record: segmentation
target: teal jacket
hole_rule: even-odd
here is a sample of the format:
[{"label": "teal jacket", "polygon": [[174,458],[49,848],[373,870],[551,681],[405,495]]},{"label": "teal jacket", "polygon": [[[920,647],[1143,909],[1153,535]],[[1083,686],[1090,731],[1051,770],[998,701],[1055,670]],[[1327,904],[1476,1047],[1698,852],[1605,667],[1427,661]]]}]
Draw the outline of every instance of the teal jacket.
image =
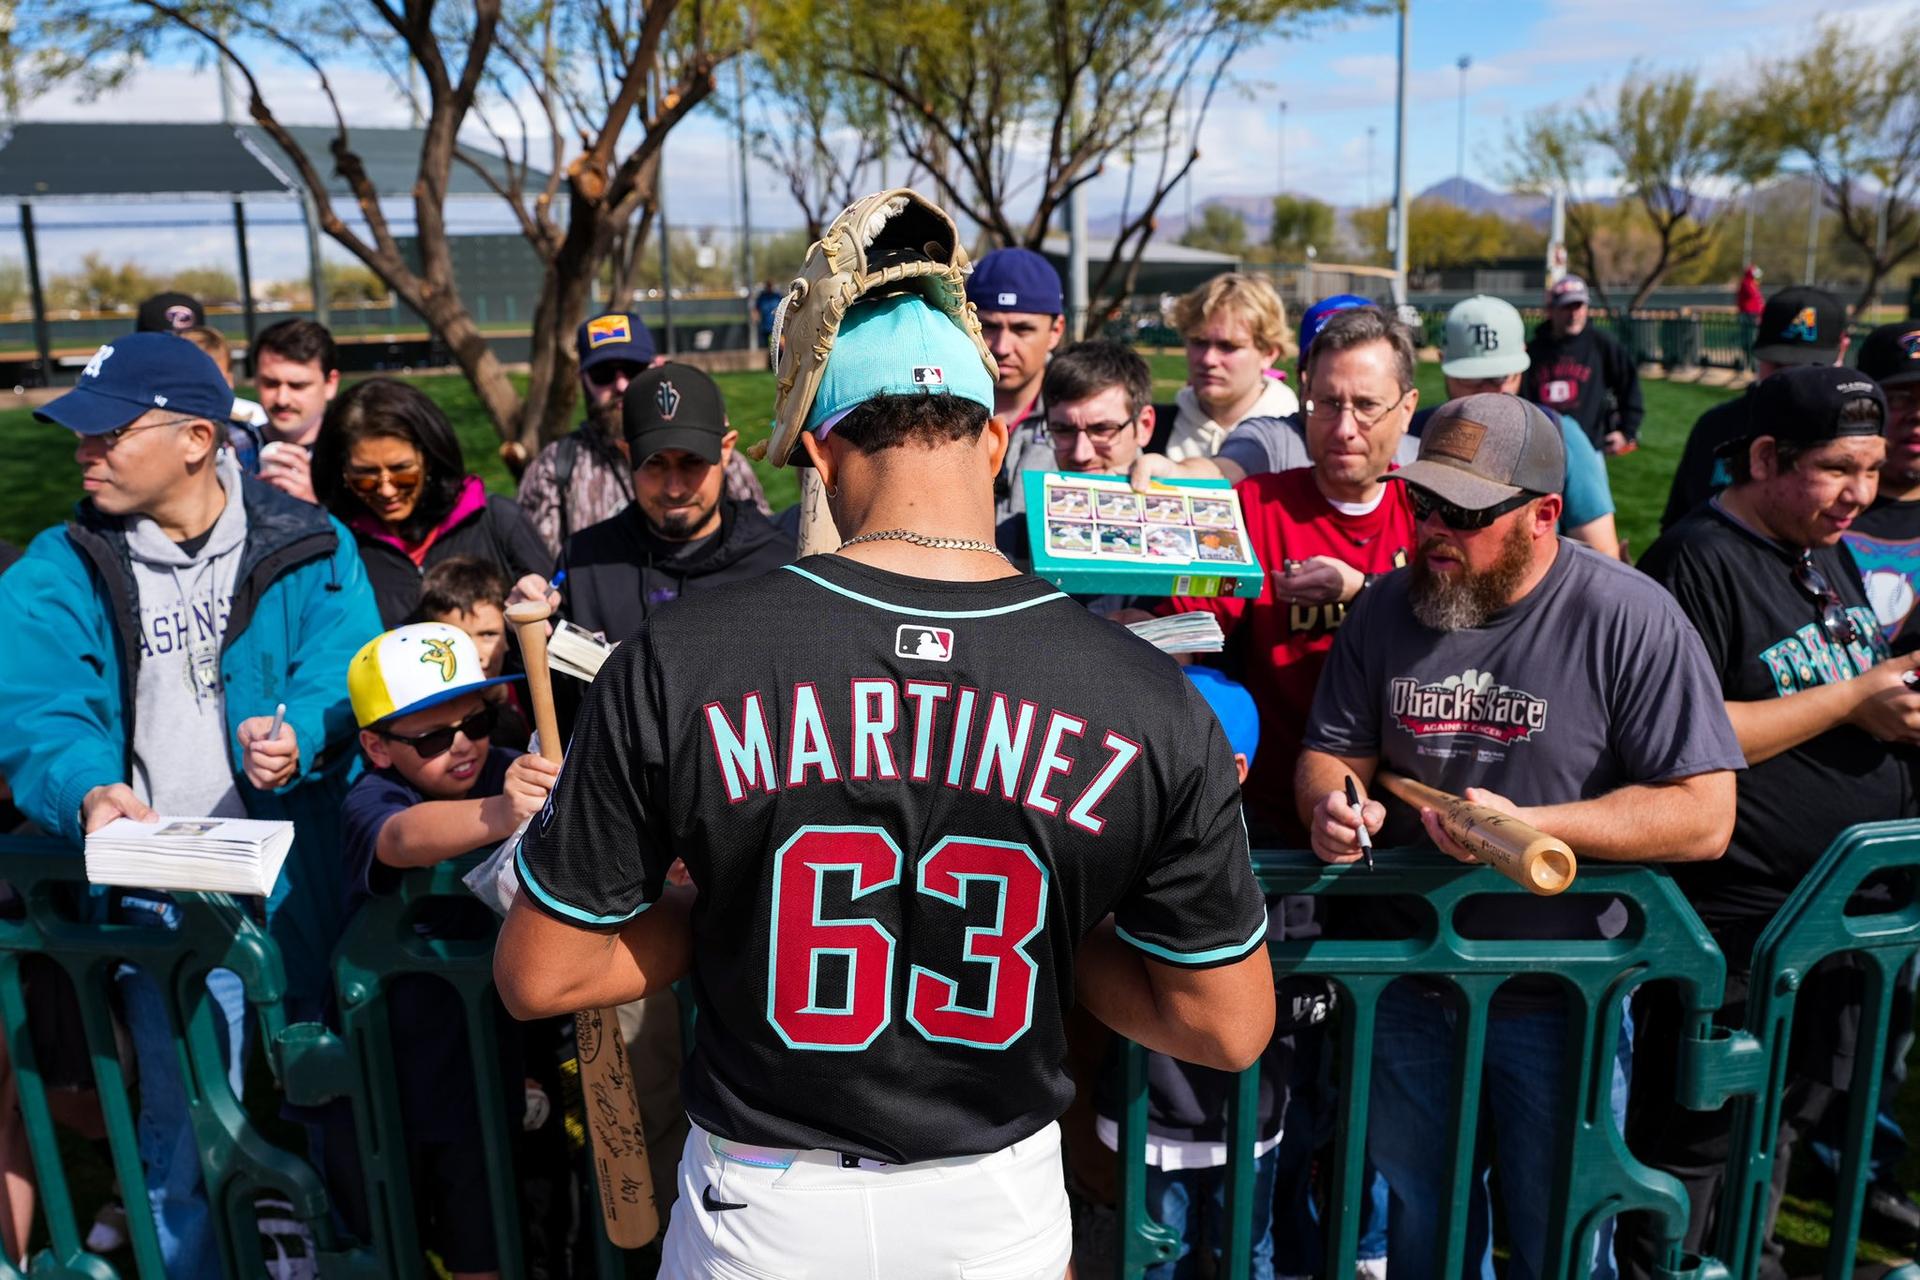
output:
[{"label": "teal jacket", "polygon": [[[351,657],[382,627],[352,536],[325,512],[248,477],[241,484],[249,527],[220,656],[232,771],[251,817],[294,821],[296,838],[267,907],[270,931],[281,945],[291,994],[317,1001],[325,992],[328,956],[343,927],[346,896],[339,832],[340,803],[361,766],[345,678]],[[134,683],[140,658],[137,602],[127,541],[119,523],[83,501],[68,524],[43,531],[0,580],[0,704],[9,722],[0,737],[0,775],[10,780],[18,807],[43,828],[79,844],[81,799],[92,787],[130,780]],[[282,701],[300,746],[299,774],[272,793],[257,790],[244,778],[237,725],[248,717],[270,713]]]}]

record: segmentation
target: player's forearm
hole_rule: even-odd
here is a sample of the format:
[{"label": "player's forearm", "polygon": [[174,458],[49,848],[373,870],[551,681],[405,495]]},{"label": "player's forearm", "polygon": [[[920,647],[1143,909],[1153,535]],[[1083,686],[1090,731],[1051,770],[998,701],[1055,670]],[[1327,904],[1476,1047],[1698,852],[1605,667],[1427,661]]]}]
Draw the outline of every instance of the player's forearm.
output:
[{"label": "player's forearm", "polygon": [[1733,832],[1735,805],[1735,775],[1729,771],[1718,771],[1667,782],[1629,785],[1599,797],[1571,803],[1521,808],[1521,818],[1566,842],[1580,858],[1622,862],[1670,862],[1711,860],[1722,855]]},{"label": "player's forearm", "polygon": [[1271,965],[1262,946],[1241,961],[1212,970],[1184,971],[1153,964],[1117,936],[1112,919],[1107,919],[1084,939],[1076,955],[1076,993],[1081,1003],[1110,1028],[1149,1049],[1185,1061],[1226,1071],[1240,1071],[1253,1063],[1271,1038],[1274,1016]]},{"label": "player's forearm", "polygon": [[514,1016],[523,1020],[625,1004],[665,989],[690,972],[693,890],[671,887],[646,911],[617,930],[592,930],[566,925],[524,902],[516,901],[496,940],[494,976],[502,1001]]},{"label": "player's forearm", "polygon": [[482,846],[497,843],[512,834],[517,823],[502,824],[502,815],[511,816],[505,804],[491,804],[488,799],[459,800],[424,801],[395,814],[384,823],[376,842],[375,855],[382,864],[398,868],[429,867]]}]

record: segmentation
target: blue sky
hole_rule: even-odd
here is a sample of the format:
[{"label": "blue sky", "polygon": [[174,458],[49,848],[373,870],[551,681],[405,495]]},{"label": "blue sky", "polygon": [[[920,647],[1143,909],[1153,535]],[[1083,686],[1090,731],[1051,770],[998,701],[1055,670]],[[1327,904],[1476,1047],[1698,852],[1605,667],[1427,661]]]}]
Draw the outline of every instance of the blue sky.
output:
[{"label": "blue sky", "polygon": [[[1807,40],[1815,13],[1847,17],[1875,31],[1892,31],[1908,7],[1883,0],[1826,0],[1816,11],[1798,0],[1546,0],[1523,4],[1475,0],[1412,0],[1409,175],[1416,191],[1454,173],[1460,55],[1467,54],[1466,174],[1498,187],[1511,125],[1531,109],[1610,90],[1636,60],[1650,67],[1694,67],[1715,78],[1737,79],[1754,58]],[[1316,24],[1297,37],[1273,40],[1242,55],[1232,88],[1216,103],[1201,136],[1202,155],[1192,183],[1193,203],[1215,194],[1265,195],[1277,189],[1281,168],[1280,101],[1285,100],[1285,183],[1341,205],[1388,198],[1392,185],[1396,19],[1384,16]],[[43,256],[49,273],[69,268],[89,249],[158,266],[233,263],[233,238],[220,205],[183,206],[170,203],[128,207],[47,205],[41,213]],[[87,103],[70,92],[47,95],[25,107],[23,119],[219,120],[217,79],[184,57],[142,69],[120,93]],[[676,224],[732,224],[737,217],[737,167],[730,134],[717,119],[695,118],[674,135],[668,154],[669,207]],[[405,124],[406,110],[375,74],[348,70],[338,80],[360,124]],[[304,271],[303,240],[295,229],[261,225],[253,236],[256,280],[296,276]],[[295,69],[271,78],[274,108],[290,123],[328,123],[322,99]],[[791,202],[770,173],[755,172],[751,189],[756,227],[795,224]],[[143,219],[207,219],[213,226],[59,231],[60,222]],[[504,211],[481,199],[451,213],[455,228],[509,230]],[[1115,172],[1094,185],[1092,206],[1096,215],[1119,204],[1122,176]],[[261,224],[294,216],[293,206],[259,202],[250,213]],[[1369,126],[1375,129],[1371,183],[1367,163]],[[1182,192],[1167,207],[1177,212],[1186,201]],[[18,250],[0,242],[0,257]]]}]

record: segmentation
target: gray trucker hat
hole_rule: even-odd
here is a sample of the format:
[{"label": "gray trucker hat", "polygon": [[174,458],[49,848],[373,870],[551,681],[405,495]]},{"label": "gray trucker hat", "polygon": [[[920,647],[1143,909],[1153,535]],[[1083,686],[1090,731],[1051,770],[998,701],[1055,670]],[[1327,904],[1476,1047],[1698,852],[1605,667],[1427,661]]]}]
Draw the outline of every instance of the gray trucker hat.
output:
[{"label": "gray trucker hat", "polygon": [[1466,510],[1479,510],[1499,504],[1525,491],[1541,494],[1562,492],[1565,478],[1565,450],[1560,428],[1540,407],[1513,395],[1486,393],[1455,399],[1440,406],[1424,425],[1417,460],[1389,474]]}]

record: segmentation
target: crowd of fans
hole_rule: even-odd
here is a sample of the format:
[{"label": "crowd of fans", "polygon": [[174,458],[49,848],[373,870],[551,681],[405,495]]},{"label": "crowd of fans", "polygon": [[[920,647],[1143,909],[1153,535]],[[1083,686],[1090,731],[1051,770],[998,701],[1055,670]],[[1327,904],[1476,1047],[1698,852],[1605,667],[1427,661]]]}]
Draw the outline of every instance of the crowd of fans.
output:
[{"label": "crowd of fans", "polygon": [[[1265,581],[1258,597],[1085,601],[1115,618],[1207,609],[1229,637],[1224,656],[1190,669],[1237,754],[1254,843],[1355,860],[1360,832],[1465,856],[1437,826],[1369,799],[1354,808],[1340,782],[1394,768],[1530,816],[1591,859],[1665,862],[1730,960],[1727,1020],[1738,1019],[1754,939],[1836,833],[1851,822],[1913,816],[1920,524],[1920,320],[1875,328],[1848,367],[1845,309],[1818,289],[1742,290],[1757,362],[1753,385],[1694,426],[1657,542],[1634,569],[1623,561],[1605,459],[1636,448],[1644,411],[1634,360],[1591,319],[1584,283],[1559,279],[1531,337],[1511,303],[1481,295],[1450,310],[1440,354],[1446,402],[1421,406],[1415,333],[1390,309],[1348,294],[1317,301],[1294,328],[1267,282],[1225,274],[1177,302],[1189,376],[1170,403],[1156,404],[1146,361],[1105,339],[1066,343],[1060,279],[1038,253],[1005,248],[980,261],[968,288],[999,370],[993,399],[1012,436],[996,495],[1000,547],[1019,564],[1029,557],[1022,470],[1222,479],[1236,485]],[[413,382],[378,376],[343,385],[333,338],[312,320],[286,320],[258,334],[248,353],[255,399],[235,397],[227,343],[185,295],[162,295],[37,416],[74,434],[80,501],[0,575],[10,642],[0,649],[1,763],[21,819],[75,843],[113,819],[161,814],[290,818],[295,846],[261,916],[286,960],[289,1016],[334,1021],[328,961],[355,907],[410,868],[477,860],[544,804],[558,769],[533,754],[504,613],[515,599],[549,599],[572,624],[616,642],[675,601],[792,561],[797,517],[771,511],[711,377],[657,357],[639,316],[599,314],[576,337],[584,420],[531,459],[513,496],[486,491],[442,409]],[[569,1027],[496,1020],[508,1099],[478,1095],[459,1009],[418,977],[395,980],[387,998],[411,1048],[396,1065],[424,1238],[455,1277],[497,1275],[476,1109],[502,1106],[513,1122],[533,1274],[570,1275],[593,1221],[556,1107]],[[1458,1005],[1441,983],[1393,986],[1376,1013],[1361,1273],[1424,1275],[1443,1224]],[[1541,1271],[1557,1137],[1571,1121],[1567,996],[1545,976],[1508,983],[1487,1017],[1487,1076],[1463,1270],[1492,1275],[1494,1169],[1511,1275]],[[1325,1194],[1314,1168],[1339,1097],[1328,987],[1293,979],[1261,1081],[1254,1276],[1319,1276]],[[154,975],[128,964],[114,978],[129,1060],[138,1065],[140,1163],[169,1275],[203,1277],[219,1267],[175,1032]],[[1648,989],[1627,1002],[1614,1059],[1613,1110],[1636,1154],[1683,1179],[1693,1200],[1688,1249],[1708,1246],[1728,1119],[1679,1107],[1671,1074],[1684,1011],[1673,993]],[[1187,1277],[1221,1236],[1228,1077],[1158,1057],[1150,1068],[1149,1212],[1183,1238],[1181,1257],[1148,1274]],[[1781,1141],[1829,1141],[1850,1067],[1862,974],[1837,961],[1810,976]],[[668,993],[619,1011],[665,1202],[674,1196],[681,1012]],[[1084,1096],[1066,1126],[1072,1178],[1089,1204],[1109,1195],[1117,1112],[1116,1047],[1089,1016],[1071,1038]],[[1460,923],[1481,938],[1609,938],[1628,926],[1622,902],[1486,898]],[[348,1231],[367,1229],[351,1122],[328,1111],[298,1115]],[[1273,903],[1273,936],[1391,936],[1412,926],[1392,907],[1320,918],[1307,900]],[[11,1107],[0,1119],[7,1256],[21,1258],[33,1216],[32,1173]],[[1891,1179],[1902,1141],[1889,1118],[1874,1154],[1877,1226],[1908,1245],[1920,1240],[1920,1212]],[[1592,1274],[1651,1275],[1656,1241],[1629,1216],[1595,1239]],[[219,969],[207,980],[239,1097],[252,1035],[238,978]],[[180,918],[168,894],[118,889],[92,903],[103,919],[163,929]],[[476,904],[419,921],[426,936],[485,936],[492,918]],[[85,1060],[62,1075],[53,1035],[39,1059],[64,1098],[84,1096]],[[124,1214],[108,1206],[89,1240],[105,1250],[124,1240]],[[558,680],[563,732],[585,686]],[[98,1117],[73,1104],[64,1119],[97,1137]]]}]

